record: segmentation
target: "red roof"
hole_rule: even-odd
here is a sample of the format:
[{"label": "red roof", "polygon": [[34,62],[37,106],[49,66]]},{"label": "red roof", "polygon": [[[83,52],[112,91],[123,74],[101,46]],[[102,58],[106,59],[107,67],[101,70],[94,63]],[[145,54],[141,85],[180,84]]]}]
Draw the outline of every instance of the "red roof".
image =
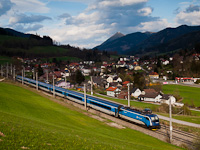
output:
[{"label": "red roof", "polygon": [[77,63],[70,63],[70,66],[79,66],[79,64]]},{"label": "red roof", "polygon": [[156,72],[151,72],[150,75],[158,75],[158,73]]},{"label": "red roof", "polygon": [[105,90],[109,91],[114,91],[118,88],[116,87],[109,87],[109,88]]},{"label": "red roof", "polygon": [[127,85],[127,84],[131,82],[129,81],[125,81],[121,84]]},{"label": "red roof", "polygon": [[58,77],[62,77],[61,72],[62,71],[55,71],[54,74],[55,75]]}]

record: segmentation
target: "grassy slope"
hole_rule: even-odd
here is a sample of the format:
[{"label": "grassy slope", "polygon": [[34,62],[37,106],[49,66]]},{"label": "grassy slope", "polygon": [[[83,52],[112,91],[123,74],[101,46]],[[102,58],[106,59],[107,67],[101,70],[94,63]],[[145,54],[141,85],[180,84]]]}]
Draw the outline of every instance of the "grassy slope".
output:
[{"label": "grassy slope", "polygon": [[19,149],[24,146],[33,149],[102,149],[171,149],[178,149],[178,148],[136,131],[128,129],[117,129],[109,126],[104,123],[91,118],[83,114],[60,105],[25,89],[5,83],[0,83],[0,131],[7,135],[4,137],[0,137],[0,149]]},{"label": "grassy slope", "polygon": [[200,88],[186,86],[176,85],[163,85],[163,92],[167,94],[169,93],[172,94],[176,91],[178,91],[178,93],[179,93],[182,98],[183,96],[183,103],[193,104],[192,103],[197,107],[200,107]]}]

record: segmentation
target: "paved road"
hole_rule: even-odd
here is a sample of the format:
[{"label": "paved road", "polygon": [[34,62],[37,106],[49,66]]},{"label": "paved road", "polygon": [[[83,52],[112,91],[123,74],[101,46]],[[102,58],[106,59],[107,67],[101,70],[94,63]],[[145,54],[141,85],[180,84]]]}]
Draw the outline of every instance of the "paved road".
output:
[{"label": "paved road", "polygon": [[[188,122],[175,119],[172,118],[172,122],[180,124],[189,126],[194,127],[200,128],[200,124],[197,124]],[[163,116],[159,115],[158,116],[159,118],[165,120],[169,121],[170,118],[168,117]]]},{"label": "paved road", "polygon": [[187,86],[200,88],[200,84],[192,84],[182,83],[178,83],[178,85]]}]

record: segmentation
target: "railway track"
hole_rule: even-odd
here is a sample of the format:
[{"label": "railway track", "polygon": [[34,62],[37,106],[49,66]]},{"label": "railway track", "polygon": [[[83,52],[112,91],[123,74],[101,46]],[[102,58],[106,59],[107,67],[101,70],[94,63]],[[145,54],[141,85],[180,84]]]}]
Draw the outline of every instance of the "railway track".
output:
[{"label": "railway track", "polygon": [[[190,146],[194,145],[195,141],[196,140],[200,138],[198,136],[188,132],[182,131],[177,129],[173,129],[172,132],[172,140],[173,138],[172,142],[174,142],[177,146],[176,142],[177,143],[179,143],[178,145],[183,144],[187,144],[185,145]],[[161,125],[161,129],[160,130],[156,130],[155,132],[164,136],[167,138],[169,138],[169,126],[165,125]]]}]

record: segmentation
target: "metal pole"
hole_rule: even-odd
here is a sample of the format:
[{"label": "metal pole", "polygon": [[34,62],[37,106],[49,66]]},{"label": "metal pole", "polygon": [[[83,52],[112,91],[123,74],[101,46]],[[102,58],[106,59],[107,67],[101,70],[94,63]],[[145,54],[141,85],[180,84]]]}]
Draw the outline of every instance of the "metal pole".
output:
[{"label": "metal pole", "polygon": [[3,78],[3,66],[1,64],[1,75]]},{"label": "metal pole", "polygon": [[172,122],[172,115],[171,102],[171,98],[170,96],[169,103],[169,108],[170,122],[170,143],[172,143],[172,129],[173,131]]},{"label": "metal pole", "polygon": [[8,78],[8,64],[7,62],[6,71],[6,78]]},{"label": "metal pole", "polygon": [[36,88],[38,91],[38,72],[36,72]]},{"label": "metal pole", "polygon": [[91,95],[93,95],[93,80],[91,75]]},{"label": "metal pole", "polygon": [[12,77],[13,73],[13,69],[12,71],[13,68],[11,63],[10,72]]},{"label": "metal pole", "polygon": [[35,71],[33,67],[33,78],[35,81]]},{"label": "metal pole", "polygon": [[23,65],[24,74],[24,78],[25,76],[25,67]]},{"label": "metal pole", "polygon": [[65,74],[65,89],[67,89],[67,85],[66,78],[66,72]]},{"label": "metal pole", "polygon": [[46,79],[47,77],[46,83],[48,83],[48,68],[47,71],[47,76]]},{"label": "metal pole", "polygon": [[86,85],[84,83],[84,104],[85,102],[84,106],[85,104],[85,108],[87,111],[87,105],[86,92]]},{"label": "metal pole", "polygon": [[55,92],[54,79],[54,74],[53,76],[53,96],[55,99]]},{"label": "metal pole", "polygon": [[13,79],[15,82],[15,65],[13,68]]},{"label": "metal pole", "polygon": [[128,83],[128,107],[130,107],[130,83]]},{"label": "metal pole", "polygon": [[23,72],[23,68],[22,70],[22,86],[24,83],[23,79],[24,80],[23,78],[25,77],[23,77],[24,73]]}]

